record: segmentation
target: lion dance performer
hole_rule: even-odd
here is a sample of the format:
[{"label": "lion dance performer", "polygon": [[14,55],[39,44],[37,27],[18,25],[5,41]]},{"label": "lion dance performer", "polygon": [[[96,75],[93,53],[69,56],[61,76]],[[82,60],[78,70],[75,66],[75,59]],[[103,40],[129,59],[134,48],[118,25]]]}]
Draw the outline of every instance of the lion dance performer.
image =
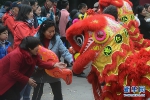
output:
[{"label": "lion dance performer", "polygon": [[[149,96],[150,98],[150,62],[150,49],[148,48],[144,49],[140,49],[140,50],[135,52],[134,48],[133,43],[130,38],[130,35],[126,29],[121,25],[117,22],[115,20],[113,16],[102,14],[100,15],[94,15],[90,17],[88,17],[73,24],[67,31],[67,38],[70,43],[76,52],[80,53],[79,54],[75,61],[73,65],[73,71],[77,74],[82,72],[86,67],[86,65],[92,62],[91,67],[91,71],[88,76],[87,78],[89,83],[91,83],[93,88],[93,92],[95,99],[96,100],[146,100]],[[135,98],[124,97],[124,86],[145,86],[146,88],[145,93],[145,97],[141,97]],[[103,88],[101,88],[101,83],[102,83],[105,82],[105,84]],[[138,93],[141,94],[143,93]]]}]

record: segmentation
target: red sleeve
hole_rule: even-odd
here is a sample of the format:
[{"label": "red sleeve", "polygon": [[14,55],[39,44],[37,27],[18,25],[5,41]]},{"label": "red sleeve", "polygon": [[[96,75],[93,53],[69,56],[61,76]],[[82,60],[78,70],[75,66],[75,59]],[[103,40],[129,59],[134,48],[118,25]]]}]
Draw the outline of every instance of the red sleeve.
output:
[{"label": "red sleeve", "polygon": [[39,56],[37,59],[36,65],[39,67],[46,69],[53,69],[55,67],[53,67],[56,62],[52,61],[47,61],[47,62],[42,60],[42,58],[41,60]]},{"label": "red sleeve", "polygon": [[30,35],[31,33],[29,32],[31,32],[30,28],[25,24],[24,23],[17,25],[17,26],[14,31],[15,31],[15,36],[21,40],[26,37]]},{"label": "red sleeve", "polygon": [[14,28],[13,28],[15,24],[15,22],[14,18],[10,17],[5,20],[5,24],[11,32],[13,35],[14,37]]},{"label": "red sleeve", "polygon": [[[29,79],[28,77],[19,72],[20,68],[22,64],[22,60],[23,60],[21,56],[22,55],[17,54],[16,56],[16,52],[14,56],[12,54],[10,57],[11,61],[10,59],[10,66],[9,73],[10,75],[13,79],[22,83],[27,83]],[[14,57],[15,55],[15,59]]]}]

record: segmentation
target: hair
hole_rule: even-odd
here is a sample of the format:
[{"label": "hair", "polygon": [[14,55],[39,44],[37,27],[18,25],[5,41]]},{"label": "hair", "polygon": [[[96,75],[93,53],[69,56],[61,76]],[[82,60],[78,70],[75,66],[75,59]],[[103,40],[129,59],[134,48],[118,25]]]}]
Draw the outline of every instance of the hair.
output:
[{"label": "hair", "polygon": [[[54,21],[48,19],[46,20],[41,24],[38,32],[41,43],[44,45],[44,41],[45,37],[44,34],[48,28],[52,27],[53,25],[56,29]],[[54,43],[56,41],[55,36],[55,34],[51,40],[54,40]],[[52,42],[52,44],[53,44],[53,43]]]},{"label": "hair", "polygon": [[138,14],[142,13],[142,11],[144,8],[144,6],[140,5],[136,7],[136,14]]},{"label": "hair", "polygon": [[24,21],[24,23],[27,19],[28,20],[27,14],[28,14],[32,11],[32,7],[28,5],[22,4],[24,5],[21,5],[20,9],[16,18],[17,21]]},{"label": "hair", "polygon": [[63,10],[64,9],[69,5],[69,1],[67,0],[62,0],[61,2],[61,6]]},{"label": "hair", "polygon": [[1,24],[0,25],[0,34],[8,29],[7,28],[7,27]]},{"label": "hair", "polygon": [[105,14],[109,14],[115,17],[116,22],[118,18],[118,12],[116,6],[111,5],[107,7],[103,10],[104,15]]},{"label": "hair", "polygon": [[73,20],[75,16],[78,12],[78,10],[77,9],[73,9],[70,13],[70,18]]},{"label": "hair", "polygon": [[11,8],[12,2],[10,1],[6,1],[4,5],[4,7],[8,7],[6,10],[6,12],[9,12]]},{"label": "hair", "polygon": [[30,4],[31,6],[36,5],[34,4],[38,1],[36,0],[30,0]]},{"label": "hair", "polygon": [[88,6],[84,3],[81,3],[80,5],[79,3],[78,10],[82,10],[81,9],[86,7]]},{"label": "hair", "polygon": [[146,8],[147,10],[150,5],[149,3],[146,3],[144,6],[145,10]]},{"label": "hair", "polygon": [[29,0],[22,0],[21,3],[22,4],[30,5],[30,4]]},{"label": "hair", "polygon": [[36,47],[41,44],[39,39],[35,37],[31,36],[28,36],[24,38],[21,42],[19,46],[20,48],[25,50],[28,51],[30,50],[28,49],[32,49],[32,50]]},{"label": "hair", "polygon": [[21,3],[17,1],[16,1],[12,3],[11,8],[11,9],[15,7],[18,7],[20,10],[21,4]]}]

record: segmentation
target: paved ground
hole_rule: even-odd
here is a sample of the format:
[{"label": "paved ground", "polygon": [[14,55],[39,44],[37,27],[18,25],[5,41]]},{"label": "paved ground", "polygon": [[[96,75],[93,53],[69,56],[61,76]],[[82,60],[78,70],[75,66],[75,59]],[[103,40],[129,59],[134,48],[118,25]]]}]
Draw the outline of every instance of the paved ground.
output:
[{"label": "paved ground", "polygon": [[[94,98],[92,92],[92,88],[90,84],[88,83],[86,78],[81,78],[74,76],[73,77],[73,81],[71,85],[66,85],[66,84],[62,79],[61,83],[62,81],[62,86],[63,100],[94,100]],[[51,91],[51,89],[49,85],[50,84],[45,84],[44,89],[44,93],[41,100],[53,100],[53,95]],[[85,73],[88,74],[89,70],[88,68],[86,71],[85,69]]]}]

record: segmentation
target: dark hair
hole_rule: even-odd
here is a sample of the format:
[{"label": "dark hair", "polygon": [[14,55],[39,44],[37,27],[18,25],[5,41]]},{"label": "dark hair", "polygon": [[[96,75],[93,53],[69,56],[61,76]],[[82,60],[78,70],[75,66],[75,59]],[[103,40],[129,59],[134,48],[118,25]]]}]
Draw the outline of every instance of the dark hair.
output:
[{"label": "dark hair", "polygon": [[88,6],[84,3],[81,3],[80,5],[79,3],[78,10],[82,10],[81,9],[86,7]]},{"label": "dark hair", "polygon": [[15,7],[16,7],[20,8],[21,6],[20,2],[16,1],[17,2],[13,2],[11,6],[11,9]]},{"label": "dark hair", "polygon": [[8,7],[6,10],[6,12],[9,12],[11,8],[12,2],[10,1],[6,1],[4,5],[4,7]]},{"label": "dark hair", "polygon": [[35,37],[31,36],[28,36],[24,38],[21,42],[19,46],[20,48],[25,50],[28,51],[29,51],[29,48],[33,50],[34,48],[41,44],[39,39]]},{"label": "dark hair", "polygon": [[70,18],[73,20],[75,16],[78,12],[78,10],[77,9],[73,9],[70,13]]},{"label": "dark hair", "polygon": [[[53,26],[55,27],[55,25],[54,21],[48,19],[46,20],[41,24],[38,32],[41,43],[44,45],[44,38],[45,40],[44,31],[45,33],[47,29]],[[50,40],[55,40],[55,36],[52,36],[54,37]]]},{"label": "dark hair", "polygon": [[62,0],[61,2],[61,6],[63,10],[64,9],[69,5],[69,1],[67,0]]},{"label": "dark hair", "polygon": [[118,18],[118,12],[116,6],[111,5],[107,7],[103,10],[104,15],[105,14],[109,14],[115,17],[116,22]]},{"label": "dark hair", "polygon": [[140,5],[136,7],[136,14],[138,14],[142,13],[142,11],[144,8],[144,6]]},{"label": "dark hair", "polygon": [[24,23],[27,19],[28,20],[27,14],[28,14],[32,11],[32,7],[28,5],[22,4],[24,5],[21,5],[20,9],[16,18],[17,21],[24,21]]},{"label": "dark hair", "polygon": [[22,4],[30,5],[30,4],[29,0],[22,0],[21,3]]},{"label": "dark hair", "polygon": [[145,10],[146,8],[147,10],[150,5],[149,3],[146,3],[144,6]]},{"label": "dark hair", "polygon": [[11,7],[12,2],[11,1],[7,1],[4,3],[4,7]]},{"label": "dark hair", "polygon": [[0,34],[5,31],[7,30],[6,26],[5,26],[1,24],[0,25]]},{"label": "dark hair", "polygon": [[36,5],[34,4],[38,1],[36,0],[30,0],[30,4],[31,6]]}]

